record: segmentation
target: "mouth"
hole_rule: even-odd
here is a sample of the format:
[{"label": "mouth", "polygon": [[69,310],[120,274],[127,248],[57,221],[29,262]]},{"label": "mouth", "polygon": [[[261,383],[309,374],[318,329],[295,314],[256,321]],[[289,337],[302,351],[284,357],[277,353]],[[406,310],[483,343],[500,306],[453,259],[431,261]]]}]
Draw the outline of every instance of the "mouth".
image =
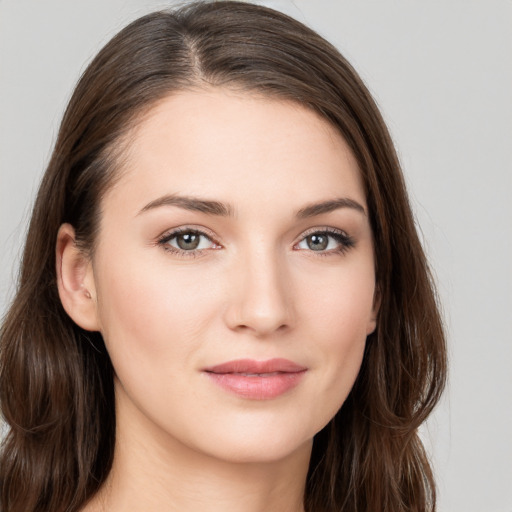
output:
[{"label": "mouth", "polygon": [[277,358],[264,361],[245,359],[231,361],[203,369],[204,373],[216,384],[228,392],[233,393],[243,398],[255,400],[266,400],[276,398],[286,393],[298,385],[306,373],[307,368],[286,359]]}]

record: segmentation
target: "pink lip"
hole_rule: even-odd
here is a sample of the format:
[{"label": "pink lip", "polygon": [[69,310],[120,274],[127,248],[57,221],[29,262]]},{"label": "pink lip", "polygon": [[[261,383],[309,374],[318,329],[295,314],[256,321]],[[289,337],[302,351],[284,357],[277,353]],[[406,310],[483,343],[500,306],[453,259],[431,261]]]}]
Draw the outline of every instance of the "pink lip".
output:
[{"label": "pink lip", "polygon": [[206,375],[221,387],[242,397],[255,400],[262,400],[275,398],[297,386],[307,370],[307,368],[285,359],[277,358],[264,361],[245,359],[231,361],[203,369]]}]

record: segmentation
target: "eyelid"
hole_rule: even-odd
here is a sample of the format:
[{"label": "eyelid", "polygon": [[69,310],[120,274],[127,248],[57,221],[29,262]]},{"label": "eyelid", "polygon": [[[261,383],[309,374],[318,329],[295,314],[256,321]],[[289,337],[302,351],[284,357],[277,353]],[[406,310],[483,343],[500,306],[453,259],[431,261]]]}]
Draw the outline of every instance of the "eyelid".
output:
[{"label": "eyelid", "polygon": [[339,235],[345,238],[350,239],[350,235],[345,231],[341,229],[328,226],[315,226],[317,227],[310,228],[300,234],[296,241],[294,245],[295,245],[309,236],[313,234],[323,233],[335,235]]},{"label": "eyelid", "polygon": [[[345,231],[341,229],[328,226],[317,226],[304,231],[293,245],[294,249],[309,236],[315,234],[325,234],[336,239],[340,246],[336,249],[317,251],[310,250],[309,252],[315,253],[320,256],[323,255],[342,253],[352,248],[355,244],[355,239]],[[296,249],[301,250],[307,251],[306,249]]]},{"label": "eyelid", "polygon": [[330,233],[343,235],[348,237],[349,236],[347,232],[339,228],[335,228],[330,226],[314,226],[316,227],[309,228],[300,234],[299,239],[301,240],[306,237],[312,234],[319,233]]},{"label": "eyelid", "polygon": [[158,241],[162,240],[166,238],[172,238],[172,236],[176,236],[178,234],[188,232],[194,232],[205,236],[211,240],[218,245],[222,245],[218,241],[218,236],[214,232],[207,228],[203,226],[191,224],[189,226],[188,224],[168,229],[163,232],[157,238]]},{"label": "eyelid", "polygon": [[[186,257],[196,257],[202,254],[206,251],[222,249],[222,245],[218,242],[217,237],[211,230],[202,226],[192,225],[186,225],[173,228],[167,230],[157,237],[156,244],[160,246],[165,250],[176,255]],[[169,244],[168,242],[180,234],[189,232],[198,234],[198,235],[203,236],[210,240],[214,247],[205,249],[183,250]]]}]

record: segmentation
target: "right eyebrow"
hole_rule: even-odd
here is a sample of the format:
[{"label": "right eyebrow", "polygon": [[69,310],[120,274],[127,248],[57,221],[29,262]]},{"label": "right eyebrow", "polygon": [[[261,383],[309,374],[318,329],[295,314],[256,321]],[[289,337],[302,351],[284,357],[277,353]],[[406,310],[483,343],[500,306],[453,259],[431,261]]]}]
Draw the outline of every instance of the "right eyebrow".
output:
[{"label": "right eyebrow", "polygon": [[168,194],[154,200],[143,207],[138,214],[163,206],[176,206],[187,210],[205,213],[210,215],[223,216],[233,216],[233,209],[230,205],[217,201],[187,196],[182,196],[174,194]]}]

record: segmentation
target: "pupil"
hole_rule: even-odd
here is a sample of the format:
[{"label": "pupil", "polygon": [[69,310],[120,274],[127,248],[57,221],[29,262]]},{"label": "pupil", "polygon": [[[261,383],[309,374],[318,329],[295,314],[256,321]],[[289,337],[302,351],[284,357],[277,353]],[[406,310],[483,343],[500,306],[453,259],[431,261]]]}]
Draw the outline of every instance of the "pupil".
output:
[{"label": "pupil", "polygon": [[321,250],[325,250],[327,247],[328,243],[328,239],[326,236],[322,235],[310,235],[307,240],[308,246],[311,250],[319,251]]},{"label": "pupil", "polygon": [[200,239],[200,235],[193,233],[186,233],[178,236],[177,239],[177,243],[180,249],[187,250],[192,250],[197,248],[199,244]]}]

